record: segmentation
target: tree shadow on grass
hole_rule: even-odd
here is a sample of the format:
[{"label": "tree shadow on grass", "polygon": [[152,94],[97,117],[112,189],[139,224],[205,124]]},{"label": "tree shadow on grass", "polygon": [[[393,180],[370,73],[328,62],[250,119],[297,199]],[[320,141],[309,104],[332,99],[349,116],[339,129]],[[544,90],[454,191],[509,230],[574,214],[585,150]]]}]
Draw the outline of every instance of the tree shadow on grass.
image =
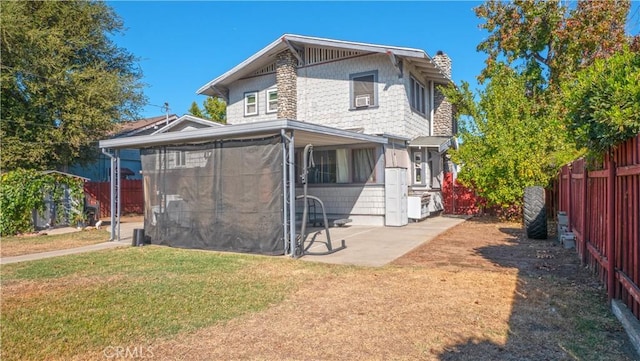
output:
[{"label": "tree shadow on grass", "polygon": [[500,269],[517,270],[517,280],[505,343],[499,344],[486,339],[469,339],[450,345],[439,355],[439,359],[448,361],[469,360],[632,360],[638,359],[624,331],[607,306],[605,291],[592,274],[580,264],[574,250],[567,250],[554,240],[534,240],[526,238],[521,228],[500,228],[501,232],[508,236],[503,244],[483,246],[473,250]]}]

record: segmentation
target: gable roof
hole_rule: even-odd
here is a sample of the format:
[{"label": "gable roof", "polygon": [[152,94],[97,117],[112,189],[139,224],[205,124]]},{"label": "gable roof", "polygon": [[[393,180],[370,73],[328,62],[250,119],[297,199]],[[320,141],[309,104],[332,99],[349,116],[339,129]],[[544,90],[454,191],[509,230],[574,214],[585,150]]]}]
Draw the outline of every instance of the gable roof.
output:
[{"label": "gable roof", "polygon": [[44,170],[46,171],[42,171],[41,174],[56,174],[64,176],[69,177],[77,178],[85,182],[91,180],[88,178],[77,175],[69,173],[56,170]]},{"label": "gable roof", "polygon": [[450,78],[433,60],[425,51],[418,49],[393,46],[354,42],[289,34],[284,35],[262,49],[230,70],[209,82],[197,90],[197,94],[213,96],[224,96],[223,89],[233,82],[257,71],[263,67],[275,61],[275,56],[284,50],[289,49],[302,60],[304,60],[297,53],[306,46],[312,46],[355,51],[366,53],[377,53],[388,54],[393,62],[396,57],[407,59],[421,72],[427,77],[437,79],[447,83],[452,82]]},{"label": "gable roof", "polygon": [[176,120],[152,133],[153,134],[158,134],[167,132],[172,131],[172,129],[176,130],[180,125],[186,125],[190,123],[194,125],[198,128],[217,127],[224,126],[224,125],[213,121],[193,116],[194,115],[186,114]]},{"label": "gable roof", "polygon": [[153,117],[141,119],[132,122],[120,123],[119,128],[113,136],[114,137],[123,137],[132,136],[140,133],[155,127],[161,127],[171,123],[178,119],[177,114],[171,114],[169,115],[164,115]]}]

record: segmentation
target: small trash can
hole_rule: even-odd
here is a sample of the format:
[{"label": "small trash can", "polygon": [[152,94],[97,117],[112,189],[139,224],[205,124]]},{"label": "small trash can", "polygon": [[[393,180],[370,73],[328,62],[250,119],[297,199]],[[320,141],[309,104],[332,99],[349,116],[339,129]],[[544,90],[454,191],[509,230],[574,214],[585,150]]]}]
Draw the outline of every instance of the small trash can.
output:
[{"label": "small trash can", "polygon": [[134,229],[133,233],[132,242],[132,246],[143,246],[145,242],[145,238],[144,229]]}]

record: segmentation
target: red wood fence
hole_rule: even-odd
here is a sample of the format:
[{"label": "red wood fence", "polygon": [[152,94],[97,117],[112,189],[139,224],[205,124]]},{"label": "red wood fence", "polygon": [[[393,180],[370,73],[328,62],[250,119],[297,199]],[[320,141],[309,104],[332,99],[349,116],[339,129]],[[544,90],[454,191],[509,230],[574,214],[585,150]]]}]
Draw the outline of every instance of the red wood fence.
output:
[{"label": "red wood fence", "polygon": [[[137,214],[143,214],[144,201],[143,192],[142,180],[127,180],[123,179],[121,182],[121,200],[122,214],[134,213]],[[110,182],[85,182],[84,190],[88,205],[99,208],[98,217],[101,218],[110,216],[110,207],[111,203],[110,190]]]},{"label": "red wood fence", "polygon": [[473,190],[458,183],[457,179],[453,179],[453,173],[444,173],[444,179],[442,187],[442,193],[444,205],[444,214],[468,215],[472,215],[481,213],[481,203]]},{"label": "red wood fence", "polygon": [[640,135],[619,145],[608,155],[606,155],[599,170],[588,170],[583,158],[563,167],[557,179],[555,193],[558,210],[567,212],[570,230],[576,235],[577,252],[583,263],[589,264],[607,288],[609,299],[621,299],[636,317],[640,318],[640,232]]}]

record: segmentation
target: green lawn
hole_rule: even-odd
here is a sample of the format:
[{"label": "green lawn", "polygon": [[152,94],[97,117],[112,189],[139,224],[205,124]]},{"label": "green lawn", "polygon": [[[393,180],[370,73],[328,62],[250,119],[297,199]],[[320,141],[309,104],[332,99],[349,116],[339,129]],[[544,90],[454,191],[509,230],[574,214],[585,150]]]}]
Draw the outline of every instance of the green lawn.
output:
[{"label": "green lawn", "polygon": [[142,342],[196,329],[264,308],[283,299],[295,288],[286,277],[272,277],[273,272],[284,272],[294,266],[301,267],[300,263],[284,259],[224,254],[150,246],[125,248],[2,266],[2,298],[1,347],[3,360],[65,358],[81,351],[102,349],[108,346]]}]

